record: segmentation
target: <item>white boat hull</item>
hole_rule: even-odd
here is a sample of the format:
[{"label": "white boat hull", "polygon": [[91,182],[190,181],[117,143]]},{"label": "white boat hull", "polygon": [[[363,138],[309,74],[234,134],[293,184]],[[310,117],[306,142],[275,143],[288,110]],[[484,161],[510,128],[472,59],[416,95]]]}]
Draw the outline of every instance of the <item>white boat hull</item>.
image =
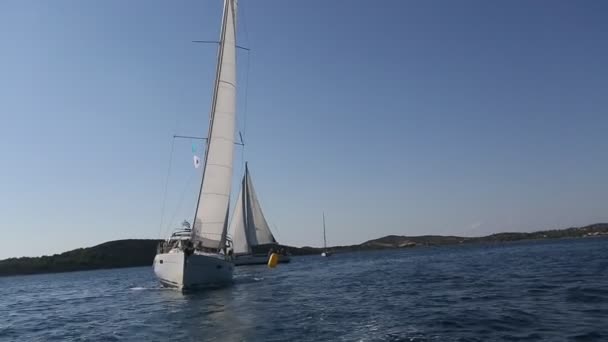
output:
[{"label": "white boat hull", "polygon": [[[264,265],[268,263],[269,256],[261,255],[242,255],[234,257],[234,262],[235,266],[254,265]],[[290,262],[290,256],[284,255],[279,255],[279,263],[286,263]]]},{"label": "white boat hull", "polygon": [[187,257],[183,252],[171,252],[165,253],[157,254],[154,260],[154,272],[163,286],[174,288],[181,290],[190,290],[214,287],[219,287],[227,285],[231,283],[234,266],[232,262],[224,259],[223,255],[205,254],[193,254]]}]

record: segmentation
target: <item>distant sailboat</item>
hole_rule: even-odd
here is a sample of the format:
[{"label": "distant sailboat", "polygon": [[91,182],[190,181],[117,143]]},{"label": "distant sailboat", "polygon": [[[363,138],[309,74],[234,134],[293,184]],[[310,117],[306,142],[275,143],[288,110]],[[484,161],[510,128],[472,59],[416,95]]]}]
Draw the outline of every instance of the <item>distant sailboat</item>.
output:
[{"label": "distant sailboat", "polygon": [[[249,171],[247,162],[245,165],[245,172],[241,184],[241,189],[239,193],[230,226],[229,231],[233,241],[234,259],[235,266],[245,265],[264,264],[268,263],[268,250],[278,245],[263,214],[261,207],[255,192]],[[279,262],[290,262],[290,257],[284,254],[279,256]],[[265,247],[267,250],[261,250],[256,246]]]},{"label": "distant sailboat", "polygon": [[327,257],[331,255],[331,251],[330,253],[327,249],[326,232],[325,216],[323,212],[323,230],[324,246],[323,251],[321,254],[322,257]]},{"label": "distant sailboat", "polygon": [[228,251],[230,244],[227,233],[232,176],[235,128],[236,104],[236,19],[237,9],[236,0],[225,0],[219,45],[216,75],[207,139],[205,156],[202,164],[203,172],[192,228],[186,223],[182,229],[176,232],[166,241],[160,245],[153,265],[155,273],[162,285],[180,289],[192,289],[223,285],[232,282],[234,265]]}]

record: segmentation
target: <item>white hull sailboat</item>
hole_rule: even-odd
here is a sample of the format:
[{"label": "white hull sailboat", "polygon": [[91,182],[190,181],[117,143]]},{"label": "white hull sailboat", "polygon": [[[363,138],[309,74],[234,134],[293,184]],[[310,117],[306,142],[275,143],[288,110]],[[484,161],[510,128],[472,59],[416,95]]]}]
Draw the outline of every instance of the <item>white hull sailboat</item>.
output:
[{"label": "white hull sailboat", "polygon": [[327,257],[331,256],[331,251],[330,253],[327,249],[326,234],[325,216],[323,212],[323,228],[324,246],[324,250],[321,254],[322,257]]},{"label": "white hull sailboat", "polygon": [[178,250],[174,250],[167,253],[158,254],[155,259],[155,265],[154,269],[156,275],[163,286],[183,290],[192,290],[223,286],[232,282],[233,264],[217,253],[198,253],[188,256],[184,253]]},{"label": "white hull sailboat", "polygon": [[225,285],[231,282],[234,266],[232,259],[228,251],[231,246],[227,234],[232,176],[234,146],[236,105],[236,0],[225,0],[213,97],[201,183],[192,229],[186,224],[186,228],[174,233],[167,241],[160,244],[153,266],[155,273],[162,285],[183,290],[205,288]]},{"label": "white hull sailboat", "polygon": [[[234,211],[229,230],[233,240],[234,252],[234,262],[236,266],[266,264],[268,261],[268,250],[272,249],[279,254],[279,263],[290,262],[290,257],[285,253],[280,253],[276,239],[274,237],[264,216],[253,185],[249,171],[247,162],[245,165],[245,172],[241,184],[241,189],[237,198],[236,206]],[[258,249],[256,254],[255,247],[262,246],[266,248],[266,251]]]}]

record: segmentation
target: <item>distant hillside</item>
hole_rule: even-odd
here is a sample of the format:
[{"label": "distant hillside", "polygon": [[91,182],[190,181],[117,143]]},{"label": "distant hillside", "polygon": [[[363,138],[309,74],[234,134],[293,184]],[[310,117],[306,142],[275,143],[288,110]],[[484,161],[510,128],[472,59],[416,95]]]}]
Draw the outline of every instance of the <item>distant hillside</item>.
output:
[{"label": "distant hillside", "polygon": [[[118,240],[108,242],[89,248],[82,248],[51,256],[12,258],[0,261],[0,276],[58,272],[141,266],[151,266],[159,240]],[[407,248],[419,246],[436,246],[475,243],[498,243],[523,240],[586,237],[604,235],[608,236],[608,223],[599,223],[583,227],[542,231],[530,233],[500,233],[482,237],[466,237],[429,235],[412,237],[391,235],[368,241],[358,245],[329,247],[329,250],[335,253],[384,249]],[[320,254],[323,249],[312,247],[302,247],[280,246],[294,255]],[[264,253],[269,246],[260,246],[256,249]]]},{"label": "distant hillside", "polygon": [[154,257],[159,240],[130,239],[132,240],[120,240],[107,242],[90,248],[82,248],[50,256],[11,258],[0,261],[0,276],[24,274],[29,274],[86,270],[110,268],[116,268],[151,265]]},{"label": "distant hillside", "polygon": [[582,237],[604,235],[608,235],[608,223],[598,223],[588,226],[554,230],[539,231],[530,233],[514,232],[499,233],[481,237],[434,236],[430,235],[426,236],[418,236],[412,237],[391,235],[362,243],[360,246],[374,247],[379,249],[384,248],[395,248],[421,246],[434,246],[458,244],[469,243],[483,243],[504,242],[526,240],[563,238]]}]

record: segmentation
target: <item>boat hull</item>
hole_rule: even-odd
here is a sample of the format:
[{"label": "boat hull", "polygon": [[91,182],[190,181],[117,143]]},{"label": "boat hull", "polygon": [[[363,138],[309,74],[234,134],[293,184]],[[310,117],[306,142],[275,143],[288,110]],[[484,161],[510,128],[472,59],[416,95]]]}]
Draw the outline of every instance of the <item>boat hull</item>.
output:
[{"label": "boat hull", "polygon": [[180,252],[167,253],[157,254],[154,260],[154,271],[157,277],[163,286],[168,287],[175,288],[179,290],[192,290],[225,286],[231,283],[234,266],[232,262],[224,259],[222,255],[193,254],[187,257],[184,253]]},{"label": "boat hull", "polygon": [[[241,255],[235,257],[234,262],[235,266],[258,265],[264,265],[268,263],[269,257],[264,255]],[[291,259],[289,255],[279,255],[279,263],[289,263]]]}]

